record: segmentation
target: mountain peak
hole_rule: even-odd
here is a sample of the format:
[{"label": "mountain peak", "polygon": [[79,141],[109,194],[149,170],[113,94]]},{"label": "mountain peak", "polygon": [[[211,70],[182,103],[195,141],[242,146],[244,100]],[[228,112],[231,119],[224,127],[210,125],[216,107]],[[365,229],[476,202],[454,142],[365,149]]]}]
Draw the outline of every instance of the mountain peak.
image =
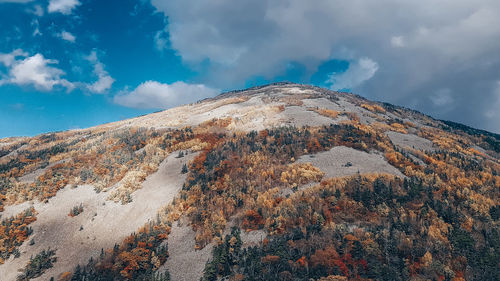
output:
[{"label": "mountain peak", "polygon": [[437,125],[439,122],[417,112],[386,104],[369,101],[359,96],[347,93],[337,92],[326,89],[308,85],[281,82],[251,88],[239,91],[230,91],[213,98],[209,98],[195,103],[131,119],[103,125],[107,127],[129,127],[182,128],[188,126],[198,126],[213,119],[226,119],[229,123],[227,129],[241,131],[261,130],[268,127],[295,126],[317,126],[350,122],[359,122],[365,125],[378,122],[386,123],[403,122],[411,122],[418,126],[423,126],[430,123]]}]

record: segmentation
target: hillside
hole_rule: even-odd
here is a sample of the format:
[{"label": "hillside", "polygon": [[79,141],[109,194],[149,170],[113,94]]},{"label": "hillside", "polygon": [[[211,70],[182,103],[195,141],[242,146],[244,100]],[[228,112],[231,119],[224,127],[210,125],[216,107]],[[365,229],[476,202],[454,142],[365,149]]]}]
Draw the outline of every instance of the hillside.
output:
[{"label": "hillside", "polygon": [[92,128],[0,140],[0,280],[126,280],[272,280],[500,280],[500,205],[500,136],[452,122],[436,120],[418,112],[389,104],[369,101],[359,96],[299,84],[279,83],[224,94],[192,104]]}]

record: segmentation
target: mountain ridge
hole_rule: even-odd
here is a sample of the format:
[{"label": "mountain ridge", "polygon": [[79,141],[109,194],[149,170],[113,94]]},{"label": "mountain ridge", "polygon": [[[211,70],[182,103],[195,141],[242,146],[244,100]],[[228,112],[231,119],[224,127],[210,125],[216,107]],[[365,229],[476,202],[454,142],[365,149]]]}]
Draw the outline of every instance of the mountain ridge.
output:
[{"label": "mountain ridge", "polygon": [[[254,86],[239,90],[232,90],[223,92],[214,97],[211,97],[199,100],[192,103],[179,105],[179,107],[226,98],[232,96],[237,96],[237,94],[243,93],[251,91],[256,91],[275,86],[294,86],[311,89],[319,90],[326,95],[334,95],[336,94],[351,95],[358,99],[374,102],[385,106],[397,108],[425,116],[441,122],[450,127],[459,128],[465,132],[476,132],[480,134],[485,134],[493,137],[498,140],[500,139],[500,134],[486,130],[477,128],[458,122],[450,120],[439,119],[411,108],[382,101],[370,100],[360,95],[354,93],[334,91],[318,86],[285,81],[281,81],[255,86]],[[0,139],[5,141],[9,139],[37,137],[42,135],[72,131],[85,130],[101,126],[108,125],[141,117],[166,111],[170,109],[163,109],[150,113],[139,115],[135,117],[104,123],[86,128],[70,129],[66,130],[54,131],[39,134],[34,136],[13,136],[1,138]]]}]

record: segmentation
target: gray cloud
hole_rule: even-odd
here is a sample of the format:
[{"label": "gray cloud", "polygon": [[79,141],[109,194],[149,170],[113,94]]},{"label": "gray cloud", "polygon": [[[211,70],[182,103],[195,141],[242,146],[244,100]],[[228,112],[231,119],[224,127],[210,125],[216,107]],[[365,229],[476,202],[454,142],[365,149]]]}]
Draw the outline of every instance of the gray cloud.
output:
[{"label": "gray cloud", "polygon": [[[288,62],[302,63],[311,75],[322,62],[332,59],[341,59],[353,62],[345,74],[334,74],[326,83],[341,79],[355,92],[371,98],[413,107],[440,118],[454,120],[478,127],[500,132],[498,101],[498,83],[500,76],[500,1],[496,0],[381,0],[377,1],[365,0],[342,1],[338,0],[244,0],[240,1],[222,0],[217,1],[201,0],[151,0],[152,4],[168,18],[169,43],[185,61],[195,67],[209,61],[211,75],[204,78],[217,87],[241,86],[244,80],[257,75],[272,78],[284,73]],[[362,72],[359,63],[362,58],[377,63],[376,73]]]}]

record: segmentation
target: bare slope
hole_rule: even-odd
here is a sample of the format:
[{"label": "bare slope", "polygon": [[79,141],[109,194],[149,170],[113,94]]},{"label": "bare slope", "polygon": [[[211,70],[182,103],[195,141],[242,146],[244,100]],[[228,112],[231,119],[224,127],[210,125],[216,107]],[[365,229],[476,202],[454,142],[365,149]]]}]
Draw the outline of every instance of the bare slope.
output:
[{"label": "bare slope", "polygon": [[377,153],[368,153],[343,146],[339,146],[331,149],[331,150],[315,154],[305,155],[299,158],[297,162],[302,163],[310,162],[315,166],[321,169],[325,174],[324,178],[349,176],[358,174],[377,173],[384,173],[393,174],[400,177],[405,177],[402,173],[386,161],[383,156]]}]

